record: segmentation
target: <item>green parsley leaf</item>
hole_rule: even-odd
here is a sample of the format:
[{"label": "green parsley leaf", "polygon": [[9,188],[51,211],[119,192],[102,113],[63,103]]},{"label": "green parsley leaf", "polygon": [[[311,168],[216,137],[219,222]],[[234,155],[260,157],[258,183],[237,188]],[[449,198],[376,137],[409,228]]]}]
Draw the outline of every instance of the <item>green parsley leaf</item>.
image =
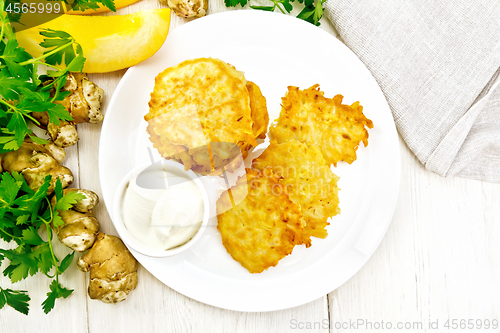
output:
[{"label": "green parsley leaf", "polygon": [[282,2],[283,6],[288,13],[290,13],[293,8],[293,6],[294,5],[290,4],[289,0],[283,0]]},{"label": "green parsley leaf", "polygon": [[24,177],[19,173],[15,171],[12,171],[10,174],[15,180],[21,183],[21,190],[26,193],[31,194],[35,193],[28,185]]},{"label": "green parsley leaf", "polygon": [[45,48],[49,48],[53,47],[53,49],[44,52],[46,62],[51,65],[56,65],[63,64],[63,58],[66,66],[76,57],[75,48],[75,42],[72,36],[67,33],[63,31],[58,31],[51,29],[43,29],[39,32],[42,36],[47,37],[39,45]]},{"label": "green parsley leaf", "polygon": [[65,69],[65,72],[81,72],[83,69],[85,60],[87,60],[82,56],[76,56],[67,66]]},{"label": "green parsley leaf", "polygon": [[27,224],[30,216],[30,214],[23,214],[25,215],[21,215],[16,218],[16,224],[18,225],[22,225]]},{"label": "green parsley leaf", "polygon": [[6,68],[0,69],[0,95],[7,100],[13,101],[18,100],[20,96],[20,92],[19,88],[23,87],[26,88],[30,88],[31,84],[24,79],[12,77]]},{"label": "green parsley leaf", "polygon": [[2,173],[1,177],[0,186],[0,218],[4,218],[3,217],[5,213],[14,203],[18,193],[22,186],[22,182],[17,181],[8,173]]},{"label": "green parsley leaf", "polygon": [[75,5],[73,6],[73,10],[76,11],[83,11],[86,9],[93,9],[95,10],[99,8],[99,6],[97,2],[85,0],[75,0]]},{"label": "green parsley leaf", "polygon": [[22,113],[24,115],[28,115],[32,112],[45,112],[45,109],[51,106],[52,103],[35,99],[34,99],[27,97],[23,97],[19,103],[16,106],[18,113]]},{"label": "green parsley leaf", "polygon": [[43,139],[33,135],[29,135],[29,138],[35,143],[40,144],[42,145],[47,144],[51,141]]},{"label": "green parsley leaf", "polygon": [[69,192],[57,201],[55,208],[57,210],[68,210],[81,200],[85,199],[87,197],[83,194],[78,192]]},{"label": "green parsley leaf", "polygon": [[34,101],[49,101],[50,99],[50,92],[48,91],[35,91],[31,89],[28,89],[24,87],[21,87],[18,89],[24,98],[27,98]]},{"label": "green parsley leaf", "polygon": [[48,37],[48,39],[44,39],[44,41],[39,45],[45,48],[53,47],[56,46],[60,46],[66,44],[72,37],[71,35],[63,31],[61,31],[50,29],[43,29],[39,32],[43,36]]},{"label": "green parsley leaf", "polygon": [[106,7],[107,7],[113,11],[116,11],[115,5],[113,0],[75,0],[72,5],[74,11],[83,11],[87,9],[98,9],[99,7],[98,5],[99,3]]},{"label": "green parsley leaf", "polygon": [[313,19],[313,24],[315,24],[317,26],[321,25],[320,24],[319,22],[323,15],[323,5],[326,0],[318,0],[318,1],[315,7]]},{"label": "green parsley leaf", "polygon": [[248,2],[248,0],[224,0],[226,7],[236,7],[239,3],[243,8]]},{"label": "green parsley leaf", "polygon": [[[4,10],[4,3],[6,7],[9,1],[10,2],[14,1],[13,0],[5,0],[8,2],[3,2],[5,1],[4,0],[0,0],[0,26],[2,26],[4,30],[4,36],[6,36],[8,40],[9,39],[15,38],[15,35],[11,26],[10,22],[14,22],[14,21],[11,16],[10,18],[10,13],[6,13]],[[19,16],[21,15],[17,14],[15,14]],[[18,0],[14,0],[15,1],[20,1]]]},{"label": "green parsley leaf", "polygon": [[261,10],[266,11],[274,11],[274,7],[272,6],[249,6],[253,9]]},{"label": "green parsley leaf", "polygon": [[7,129],[16,134],[16,139],[17,149],[20,147],[23,141],[26,136],[32,133],[32,132],[28,127],[26,120],[22,115],[27,114],[30,112],[23,113],[16,110],[12,115],[10,120],[6,127]]},{"label": "green parsley leaf", "polygon": [[61,262],[61,263],[59,266],[59,272],[62,273],[68,268],[72,261],[75,253],[74,251],[66,256],[65,257]]},{"label": "green parsley leaf", "polygon": [[0,138],[0,153],[2,153],[13,150],[17,150],[19,147],[16,136],[4,136]]},{"label": "green parsley leaf", "polygon": [[306,6],[304,8],[297,16],[299,18],[318,26],[320,25],[320,22],[319,22],[323,15],[323,5],[326,0],[318,0],[318,1],[315,6],[313,2],[307,2],[309,0],[305,0],[306,2]]},{"label": "green parsley leaf", "polygon": [[[54,268],[54,263],[52,255],[52,250],[51,250],[48,242],[45,242],[44,244],[35,251],[33,256],[37,259],[38,269],[42,272],[47,275],[53,266]],[[47,231],[51,233],[51,229]]]},{"label": "green parsley leaf", "polygon": [[[297,18],[302,19],[318,26],[320,25],[320,20],[322,17],[324,8],[322,7],[326,0],[317,0],[316,5],[314,4],[315,0],[297,0],[297,3],[304,4],[304,8],[302,10],[297,16]],[[293,10],[293,6],[290,2],[295,2],[295,0],[269,0],[274,6],[250,6],[250,8],[259,10],[270,11],[274,11],[276,8],[284,14],[285,14],[285,10],[288,14]],[[224,0],[225,6],[228,7],[235,7],[239,4],[243,7],[247,4],[248,0]]]},{"label": "green parsley leaf", "polygon": [[312,8],[308,6],[307,6],[303,8],[303,9],[297,16],[297,18],[299,18],[308,22],[314,24],[313,21],[314,7]]},{"label": "green parsley leaf", "polygon": [[15,237],[17,235],[13,235],[15,226],[15,222],[8,216],[4,216],[4,217],[0,219],[0,238],[7,242],[8,243],[14,239],[17,240]]},{"label": "green parsley leaf", "polygon": [[103,0],[98,2],[102,3],[105,6],[109,8],[113,11],[116,11],[116,8],[113,0]]},{"label": "green parsley leaf", "polygon": [[31,226],[27,228],[29,229],[25,229],[22,231],[23,239],[24,243],[32,245],[42,245],[44,242],[40,237],[34,227]]},{"label": "green parsley leaf", "polygon": [[16,225],[15,224],[10,218],[5,217],[0,219],[0,229],[6,230],[7,229],[12,228]]},{"label": "green parsley leaf", "polygon": [[55,228],[56,228],[65,224],[60,215],[58,210],[64,210],[64,211],[68,210],[81,200],[85,199],[87,197],[83,194],[78,192],[70,192],[63,196],[62,187],[58,178],[55,185],[55,189],[56,203],[54,209],[53,224]]},{"label": "green parsley leaf", "polygon": [[[20,103],[16,105],[17,110],[23,112],[23,114],[28,114],[32,112],[47,112],[50,122],[58,124],[61,120],[66,121],[74,120],[63,105],[52,103],[50,93],[49,91],[32,91],[21,87],[20,90],[24,95]],[[36,137],[33,141],[38,142],[42,144],[47,142],[47,141]],[[66,92],[60,93],[64,96],[66,96],[71,92]],[[78,56],[75,60],[79,58]]]},{"label": "green parsley leaf", "polygon": [[52,221],[54,228],[57,228],[64,225],[65,223],[62,219],[58,211],[55,211],[53,217],[53,221]]},{"label": "green parsley leaf", "polygon": [[44,180],[44,182],[39,188],[36,192],[30,189],[30,193],[28,193],[17,198],[14,202],[17,206],[17,210],[22,213],[21,216],[25,213],[36,213],[35,216],[38,216],[38,207],[40,207],[41,201],[45,199],[47,195],[48,189],[51,183],[51,175],[47,175]]},{"label": "green parsley leaf", "polygon": [[55,280],[54,279],[50,285],[50,290],[51,290],[48,294],[47,292],[47,297],[43,303],[42,304],[43,309],[46,314],[50,312],[53,308],[55,304],[56,299],[61,298],[66,298],[74,291],[63,287]]},{"label": "green parsley leaf", "polygon": [[18,253],[14,250],[0,250],[0,253],[10,260],[9,266],[4,270],[3,275],[9,277],[12,283],[17,282],[26,278],[30,275],[32,276],[38,272],[38,264],[36,259],[37,253],[31,252],[31,248],[27,253]]},{"label": "green parsley leaf", "polygon": [[30,301],[30,297],[27,295],[27,291],[18,290],[4,289],[0,287],[0,310],[7,304],[13,308],[17,311],[27,315],[29,310],[29,306],[28,302]]},{"label": "green parsley leaf", "polygon": [[54,189],[54,193],[57,201],[61,199],[62,198],[64,194],[63,193],[62,183],[61,183],[60,179],[57,179],[55,183]]},{"label": "green parsley leaf", "polygon": [[73,119],[67,110],[64,106],[60,104],[48,103],[46,110],[49,117],[49,121],[52,123],[59,124],[60,121],[69,121],[73,120]]},{"label": "green parsley leaf", "polygon": [[[60,91],[58,94],[53,97],[53,101],[61,101],[68,96],[72,94],[71,93],[70,91]],[[59,80],[58,85],[59,87],[59,82],[60,82],[64,81],[62,80],[63,79]],[[65,85],[63,84],[62,84],[61,87]],[[58,87],[58,89],[62,89],[60,88]]]},{"label": "green parsley leaf", "polygon": [[11,22],[19,22],[19,21],[21,17],[22,13],[20,10],[17,14],[13,8],[15,8],[14,5],[16,3],[21,4],[21,1],[19,0],[5,0],[5,8],[9,8],[9,3],[11,6],[11,11],[7,12],[8,16],[8,20]]},{"label": "green parsley leaf", "polygon": [[0,55],[0,62],[6,65],[12,76],[17,77],[27,77],[31,76],[31,71],[34,67],[27,67],[19,65],[20,62],[26,61],[32,58],[23,48],[19,47],[17,40],[13,39],[9,39],[6,43],[5,48],[2,55]]}]

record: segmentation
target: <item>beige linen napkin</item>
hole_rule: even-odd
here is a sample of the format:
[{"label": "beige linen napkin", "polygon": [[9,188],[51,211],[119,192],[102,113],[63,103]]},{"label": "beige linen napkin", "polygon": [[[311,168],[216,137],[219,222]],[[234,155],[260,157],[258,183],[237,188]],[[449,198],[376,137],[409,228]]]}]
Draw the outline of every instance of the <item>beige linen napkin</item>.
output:
[{"label": "beige linen napkin", "polygon": [[500,1],[460,0],[449,1],[409,0],[327,0],[325,15],[335,26],[346,45],[353,50],[369,69],[381,87],[392,110],[396,126],[408,146],[428,169],[444,176],[453,175],[500,183],[500,84],[494,83],[500,71]]}]

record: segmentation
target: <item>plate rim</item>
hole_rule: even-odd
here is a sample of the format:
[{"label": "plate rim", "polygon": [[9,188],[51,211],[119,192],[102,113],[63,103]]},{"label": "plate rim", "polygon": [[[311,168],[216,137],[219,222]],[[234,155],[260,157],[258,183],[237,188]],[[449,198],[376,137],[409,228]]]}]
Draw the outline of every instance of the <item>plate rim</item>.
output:
[{"label": "plate rim", "polygon": [[[372,247],[361,260],[357,259],[356,269],[341,280],[332,290],[330,287],[316,288],[314,294],[301,297],[299,301],[278,305],[274,303],[260,304],[251,306],[223,303],[196,294],[185,288],[181,288],[177,285],[173,286],[165,281],[165,276],[159,277],[148,268],[149,259],[154,260],[158,258],[146,258],[136,252],[131,251],[143,266],[164,284],[186,296],[206,304],[230,310],[249,312],[260,312],[281,310],[305,304],[324,296],[342,285],[356,274],[370,259],[382,241],[391,222],[397,203],[399,192],[401,173],[401,151],[396,127],[391,113],[391,132],[393,147],[392,155],[395,159],[392,163],[394,180],[391,187],[386,189],[391,194],[390,203],[381,218],[386,222],[378,231],[379,235],[376,241],[372,242]],[[224,15],[230,19],[243,16],[251,16],[253,21],[261,18],[286,21],[301,25],[307,29],[314,28],[319,35],[327,36],[339,46],[354,56],[375,83],[377,88],[377,94],[382,96],[387,110],[390,112],[385,96],[368,69],[350,49],[331,34],[306,22],[287,15],[251,10],[236,10],[212,14],[182,25],[171,31],[169,35],[182,33],[185,29],[189,29],[196,25],[208,24],[212,21],[222,19]],[[101,155],[106,141],[101,138],[99,145],[99,179],[106,207],[114,226],[112,214],[112,200],[107,199],[110,195],[107,186],[103,186],[103,170],[107,167],[102,164],[104,160]],[[123,87],[136,70],[140,70],[140,64],[128,69],[120,80],[111,98],[106,110],[107,115],[112,110]],[[108,119],[112,117],[105,117],[101,131],[103,134],[108,127],[113,125]],[[312,267],[320,264],[321,260],[317,261]]]}]

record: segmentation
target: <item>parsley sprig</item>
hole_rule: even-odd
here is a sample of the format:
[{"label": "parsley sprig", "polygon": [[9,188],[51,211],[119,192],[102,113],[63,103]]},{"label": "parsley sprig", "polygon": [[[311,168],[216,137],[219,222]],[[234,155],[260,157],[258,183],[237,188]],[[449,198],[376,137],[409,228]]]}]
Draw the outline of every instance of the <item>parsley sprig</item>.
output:
[{"label": "parsley sprig", "polygon": [[[44,312],[48,314],[54,306],[56,299],[68,297],[73,291],[62,286],[59,281],[59,276],[68,268],[74,257],[74,252],[67,255],[60,261],[55,254],[52,246],[53,234],[51,224],[56,228],[64,223],[59,214],[58,210],[68,210],[80,200],[85,199],[84,195],[78,192],[71,192],[64,195],[60,179],[56,180],[55,189],[56,204],[52,205],[47,193],[50,185],[51,175],[46,177],[42,186],[36,192],[29,188],[23,176],[16,172],[8,173],[4,172],[1,176],[0,187],[0,238],[7,242],[14,242],[18,245],[11,250],[0,249],[0,263],[5,259],[10,260],[9,265],[3,270],[3,275],[9,277],[13,284],[39,272],[52,279],[46,299],[42,304]],[[28,310],[27,304],[29,298],[25,291],[15,291],[0,288],[0,308],[7,304],[13,307],[20,312],[27,314]],[[45,232],[48,240],[44,241],[39,235]]]},{"label": "parsley sprig", "polygon": [[[4,0],[0,0],[0,138],[0,153],[18,149],[26,137],[30,137],[36,143],[46,143],[47,141],[36,137],[28,126],[30,122],[40,125],[30,114],[34,112],[48,112],[50,122],[57,124],[62,120],[69,121],[73,119],[62,104],[53,103],[64,99],[70,92],[61,91],[66,81],[66,74],[71,71],[77,72],[82,70],[85,59],[80,45],[66,32],[47,29],[41,30],[40,34],[45,37],[40,45],[48,50],[36,59],[19,46],[7,15],[4,11]],[[38,75],[38,68],[43,65],[48,68],[46,75]]]},{"label": "parsley sprig", "polygon": [[16,291],[9,289],[4,289],[0,287],[0,309],[4,307],[6,304],[10,306],[20,312],[27,315],[29,310],[28,302],[30,301],[30,297],[27,295],[27,291]]},{"label": "parsley sprig", "polygon": [[83,11],[87,9],[93,9],[95,10],[99,8],[99,4],[103,5],[103,6],[107,7],[113,11],[117,11],[113,0],[76,0],[71,3],[71,5],[73,10],[78,11]]},{"label": "parsley sprig", "polygon": [[[40,57],[33,57],[18,44],[14,30],[5,11],[5,0],[0,0],[0,153],[18,149],[27,136],[36,143],[43,144],[48,141],[36,137],[28,127],[29,122],[38,124],[36,120],[31,116],[31,112],[47,112],[51,123],[58,124],[60,120],[72,120],[70,114],[62,105],[54,102],[63,100],[70,92],[62,91],[68,72],[82,71],[85,59],[81,47],[67,32],[46,29],[39,32],[45,38],[40,45],[47,49]],[[22,175],[16,172],[2,172],[0,176],[0,239],[17,245],[14,249],[0,249],[0,264],[5,258],[10,262],[3,272],[14,283],[40,272],[52,280],[47,297],[41,305],[45,313],[50,312],[58,298],[67,298],[73,291],[62,286],[59,281],[59,277],[70,265],[74,256],[74,252],[67,255],[60,261],[55,254],[52,246],[53,234],[51,226],[57,227],[64,223],[58,212],[70,209],[74,204],[86,197],[78,192],[63,193],[61,182],[57,180],[55,186],[56,203],[52,205],[47,193],[52,178],[47,175],[42,186],[36,191],[31,190]],[[8,289],[0,287],[0,310],[7,304],[22,313],[28,314],[30,298],[26,291]],[[114,0],[76,0],[75,10],[96,9],[98,2],[115,11]],[[39,76],[39,66],[46,67],[46,74]],[[39,236],[46,232],[47,242]],[[17,20],[20,18],[9,16]]]},{"label": "parsley sprig", "polygon": [[[320,19],[322,18],[324,9],[323,5],[327,0],[316,0],[316,5],[314,0],[297,0],[299,3],[304,5],[303,10],[296,16],[299,18],[318,26],[320,25]],[[295,2],[295,0],[268,0],[273,4],[270,6],[249,6],[253,9],[268,11],[274,11],[277,9],[284,14],[292,12],[293,7],[292,2]],[[249,0],[224,0],[226,7],[235,7],[239,4],[241,7],[245,7]]]}]

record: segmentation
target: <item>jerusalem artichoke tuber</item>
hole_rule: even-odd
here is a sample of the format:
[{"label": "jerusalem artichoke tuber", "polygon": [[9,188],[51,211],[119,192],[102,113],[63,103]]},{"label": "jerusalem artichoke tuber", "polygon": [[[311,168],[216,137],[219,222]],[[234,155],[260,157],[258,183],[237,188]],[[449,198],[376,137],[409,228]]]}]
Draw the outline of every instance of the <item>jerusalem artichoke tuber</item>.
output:
[{"label": "jerusalem artichoke tuber", "polygon": [[118,237],[98,233],[96,241],[88,253],[80,258],[77,263],[77,267],[84,272],[90,271],[90,280],[88,290],[91,299],[97,299],[107,303],[117,303],[125,300],[130,291],[135,289],[138,281],[137,276],[138,263],[122,242]]},{"label": "jerusalem artichoke tuber", "polygon": [[201,17],[206,15],[208,8],[208,0],[158,0],[162,3],[168,5],[171,9],[177,16],[185,18],[196,17]]},{"label": "jerusalem artichoke tuber", "polygon": [[32,115],[40,124],[42,128],[46,129],[53,142],[60,147],[67,147],[75,144],[78,140],[78,134],[76,130],[75,124],[82,123],[97,123],[103,120],[103,115],[100,111],[103,97],[103,90],[96,85],[87,78],[86,74],[80,73],[68,73],[66,83],[63,88],[63,91],[68,91],[72,93],[61,101],[55,101],[55,103],[60,103],[68,110],[73,119],[72,121],[61,121],[59,125],[50,123],[47,112],[33,112]]},{"label": "jerusalem artichoke tuber", "polygon": [[[118,237],[98,233],[99,223],[92,215],[92,210],[98,202],[98,197],[94,192],[78,189],[65,189],[63,194],[74,191],[84,194],[86,198],[81,200],[68,211],[57,210],[65,224],[55,229],[59,239],[62,243],[76,251],[83,251],[90,248],[90,251],[78,260],[77,267],[84,272],[90,271],[90,280],[88,290],[90,298],[100,300],[106,303],[117,303],[125,300],[130,291],[135,289],[138,280],[137,275],[138,263]],[[51,202],[52,206],[56,204],[57,199],[53,197]]]},{"label": "jerusalem artichoke tuber", "polygon": [[[66,189],[62,192],[65,195],[70,192],[78,192],[84,195],[86,198],[81,200],[69,210],[58,210],[58,214],[64,222],[62,226],[55,227],[52,225],[61,243],[74,250],[80,252],[84,251],[90,248],[94,243],[96,236],[99,231],[99,222],[92,214],[92,210],[98,202],[98,195],[91,191],[71,188],[73,189]],[[54,196],[51,201],[52,206],[55,206],[56,202],[56,197]]]},{"label": "jerusalem artichoke tuber", "polygon": [[53,193],[56,180],[59,178],[63,188],[69,186],[73,181],[73,173],[68,169],[60,164],[64,160],[65,154],[63,149],[51,144],[43,145],[32,142],[30,139],[26,139],[18,150],[7,152],[0,154],[0,171],[17,172],[22,174],[30,188],[35,191],[44,183],[44,179],[48,175],[52,176],[51,184],[47,193]]}]

